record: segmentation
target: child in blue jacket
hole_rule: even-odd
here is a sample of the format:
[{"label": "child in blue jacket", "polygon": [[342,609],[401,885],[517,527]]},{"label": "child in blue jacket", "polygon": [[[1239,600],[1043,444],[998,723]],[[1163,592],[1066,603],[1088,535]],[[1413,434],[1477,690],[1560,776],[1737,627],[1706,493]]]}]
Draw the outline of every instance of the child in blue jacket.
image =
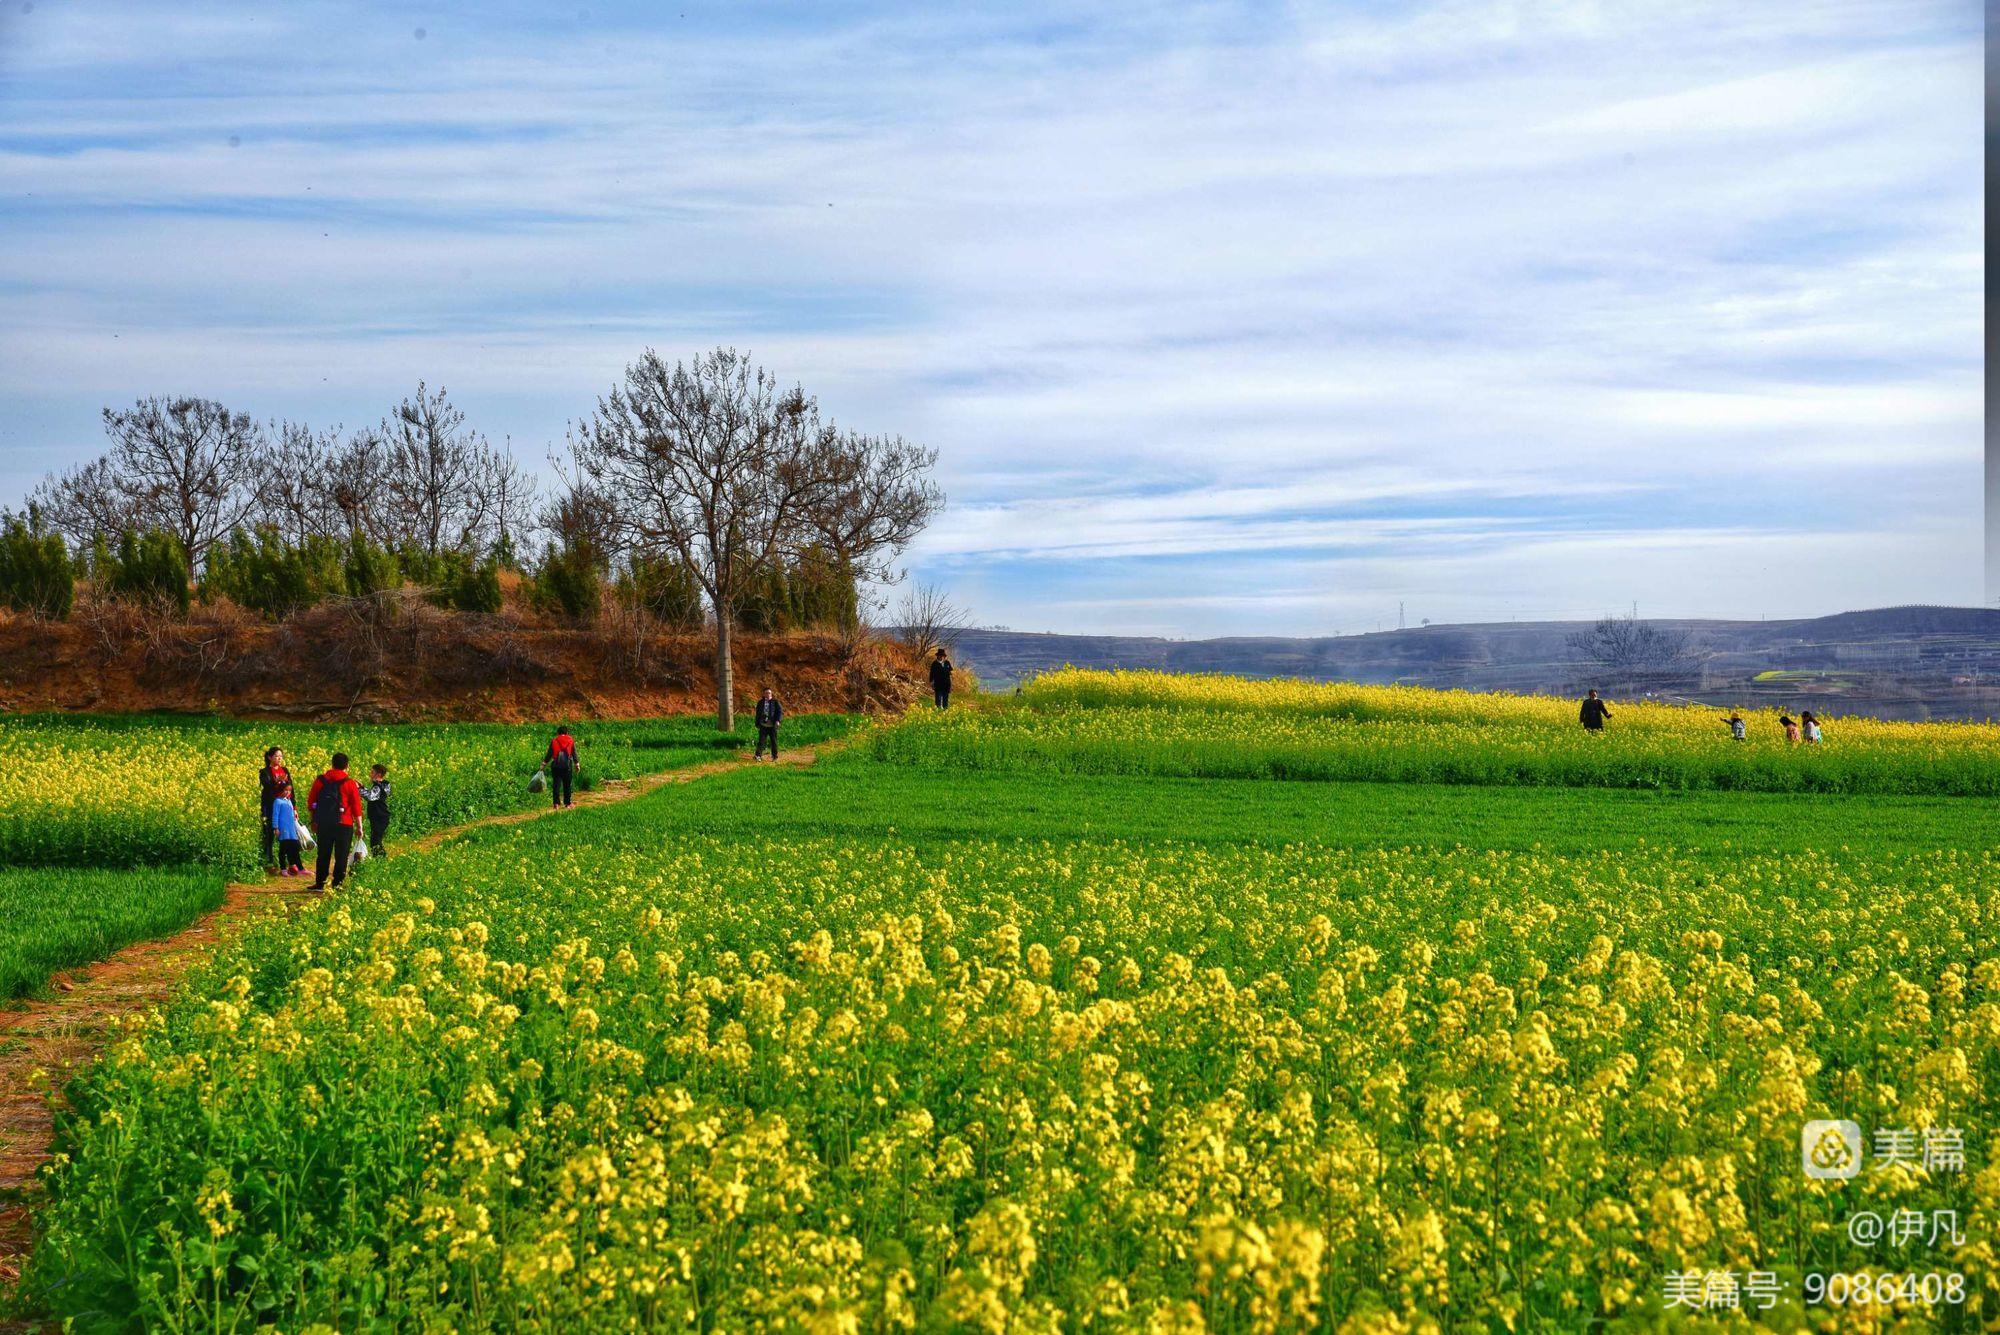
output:
[{"label": "child in blue jacket", "polygon": [[279,843],[280,874],[287,877],[303,875],[300,833],[291,785],[285,783],[272,803],[271,818],[273,828]]}]

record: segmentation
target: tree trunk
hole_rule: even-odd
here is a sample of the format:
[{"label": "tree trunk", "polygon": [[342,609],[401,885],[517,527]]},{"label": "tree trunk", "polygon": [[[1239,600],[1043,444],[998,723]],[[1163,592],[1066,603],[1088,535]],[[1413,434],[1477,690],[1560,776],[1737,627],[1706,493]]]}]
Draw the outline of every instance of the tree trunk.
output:
[{"label": "tree trunk", "polygon": [[733,732],[733,669],[731,647],[733,608],[719,603],[715,609],[717,623],[716,632],[717,652],[715,674],[717,689],[717,729],[723,732]]}]

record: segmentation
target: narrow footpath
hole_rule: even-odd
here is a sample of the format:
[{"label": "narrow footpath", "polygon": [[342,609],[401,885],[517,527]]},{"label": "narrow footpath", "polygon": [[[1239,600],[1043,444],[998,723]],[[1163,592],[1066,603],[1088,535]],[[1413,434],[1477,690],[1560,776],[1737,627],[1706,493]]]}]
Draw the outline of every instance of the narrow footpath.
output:
[{"label": "narrow footpath", "polygon": [[[0,1009],[0,1289],[15,1283],[32,1241],[32,1214],[40,1188],[38,1172],[52,1154],[53,1114],[47,1091],[62,1088],[80,1066],[94,1059],[117,1022],[168,1002],[184,972],[249,920],[274,912],[295,912],[332,896],[313,894],[294,882],[272,877],[261,882],[228,884],[222,904],[174,935],[132,943],[100,961],[55,975],[49,996]],[[680,769],[599,783],[575,796],[577,809],[625,801],[664,786],[691,781],[755,763],[740,755]],[[419,836],[396,846],[389,856],[398,860],[427,851],[469,831],[545,818],[558,813],[542,806],[486,817]],[[810,766],[817,757],[813,748],[787,750],[778,763]]]}]

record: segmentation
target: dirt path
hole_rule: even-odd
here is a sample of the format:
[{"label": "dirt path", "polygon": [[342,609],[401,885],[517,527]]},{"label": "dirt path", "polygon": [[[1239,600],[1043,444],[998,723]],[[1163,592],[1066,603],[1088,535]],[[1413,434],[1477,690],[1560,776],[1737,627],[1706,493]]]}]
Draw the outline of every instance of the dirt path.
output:
[{"label": "dirt path", "polygon": [[[166,1003],[185,971],[244,923],[262,914],[296,912],[331,895],[315,895],[294,882],[273,878],[261,882],[228,884],[222,904],[175,935],[130,944],[101,961],[55,975],[52,995],[0,1011],[0,1288],[12,1286],[32,1239],[31,1214],[39,1184],[37,1172],[50,1156],[54,1120],[44,1090],[64,1084],[79,1066],[93,1058],[114,1022]],[[578,809],[626,800],[654,790],[755,763],[741,755],[623,781],[606,780],[575,796]],[[393,845],[389,856],[398,859],[424,852],[468,831],[562,815],[546,806],[474,820]],[[788,750],[779,763],[809,766],[817,757],[813,747]]]}]

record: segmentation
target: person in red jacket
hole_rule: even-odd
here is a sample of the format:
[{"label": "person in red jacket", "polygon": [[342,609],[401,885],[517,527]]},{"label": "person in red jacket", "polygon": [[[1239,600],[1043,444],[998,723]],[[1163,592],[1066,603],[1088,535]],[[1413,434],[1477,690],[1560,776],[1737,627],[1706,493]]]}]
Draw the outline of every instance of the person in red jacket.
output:
[{"label": "person in red jacket", "polygon": [[315,892],[325,892],[331,865],[331,887],[338,888],[344,880],[352,847],[355,828],[362,814],[362,801],[358,784],[346,773],[349,759],[345,753],[335,753],[331,759],[331,767],[314,780],[310,790],[307,805],[317,841],[315,879],[310,889]]},{"label": "person in red jacket", "polygon": [[559,809],[573,807],[573,780],[580,763],[577,746],[567,726],[560,726],[545,755],[544,763],[548,774],[553,807]]}]

